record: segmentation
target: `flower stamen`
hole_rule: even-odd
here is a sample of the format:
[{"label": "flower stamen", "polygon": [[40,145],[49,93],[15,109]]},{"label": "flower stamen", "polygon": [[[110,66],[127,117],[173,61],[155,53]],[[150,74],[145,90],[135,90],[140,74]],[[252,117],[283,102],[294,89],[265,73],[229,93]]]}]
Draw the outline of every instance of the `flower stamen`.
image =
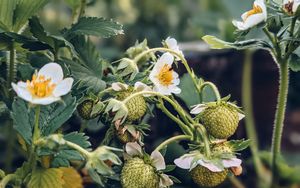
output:
[{"label": "flower stamen", "polygon": [[56,84],[52,83],[51,78],[46,79],[45,76],[41,75],[33,74],[32,79],[31,81],[27,80],[26,85],[27,83],[27,88],[28,90],[33,96],[41,98],[43,97],[47,97],[51,95],[56,86]]},{"label": "flower stamen", "polygon": [[243,21],[246,21],[248,17],[252,16],[250,15],[260,14],[258,13],[263,13],[263,11],[261,7],[257,5],[254,4],[253,7],[253,9],[247,12],[247,13]]},{"label": "flower stamen", "polygon": [[173,84],[173,71],[172,67],[167,64],[165,64],[161,69],[158,74],[157,77],[161,85],[165,86],[169,86],[169,85]]}]

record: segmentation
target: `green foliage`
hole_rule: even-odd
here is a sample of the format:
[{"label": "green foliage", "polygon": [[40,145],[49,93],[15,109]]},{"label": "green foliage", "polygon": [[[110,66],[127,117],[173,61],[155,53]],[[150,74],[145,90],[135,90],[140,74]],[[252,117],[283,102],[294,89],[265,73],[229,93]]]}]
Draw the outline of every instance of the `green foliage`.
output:
[{"label": "green foliage", "polygon": [[12,27],[13,25],[13,21],[14,11],[16,7],[18,1],[16,0],[1,0],[0,3],[0,28],[5,31],[9,31]]},{"label": "green foliage", "polygon": [[27,144],[31,144],[32,136],[32,131],[34,123],[34,114],[33,110],[28,108],[27,102],[19,98],[16,98],[13,103],[12,108],[12,115],[14,122],[14,128],[23,138],[26,142]]},{"label": "green foliage", "polygon": [[31,51],[33,51],[49,49],[49,45],[39,41],[31,37],[29,37],[15,33],[11,32],[2,32],[4,33],[0,33],[0,50],[3,49],[7,48],[14,42],[19,44],[22,48],[27,49]]},{"label": "green foliage", "polygon": [[5,31],[13,31],[17,32],[25,25],[29,18],[35,14],[41,8],[49,1],[47,0],[1,0],[0,5],[0,28]]},{"label": "green foliage", "polygon": [[62,177],[63,176],[63,172],[61,170],[53,168],[48,168],[50,169],[37,169],[31,174],[31,178],[28,184],[28,187],[33,188],[54,188],[52,187],[59,188],[63,188],[62,186],[64,183],[64,181]]},{"label": "green foliage", "polygon": [[289,66],[292,71],[296,72],[300,71],[300,57],[296,54],[292,54],[289,61]]},{"label": "green foliage", "polygon": [[74,143],[86,149],[90,147],[91,145],[91,143],[87,140],[90,138],[83,133],[73,132],[70,133],[65,135],[64,138],[66,140]]},{"label": "green foliage", "polygon": [[72,74],[79,84],[78,87],[93,91],[94,92],[98,92],[102,90],[106,87],[106,83],[102,80],[103,74],[102,65],[105,63],[103,59],[100,58],[100,54],[97,51],[93,43],[87,39],[83,37],[76,37],[70,42],[72,42],[77,52],[79,57],[79,61],[73,61],[65,59],[64,58],[63,62],[69,65],[71,70]]},{"label": "green foliage", "polygon": [[[186,105],[190,107],[190,106],[195,105],[200,103],[200,97],[197,93],[195,89],[195,87],[191,78],[189,75],[190,74],[184,74],[181,78],[180,84],[181,92],[178,96],[184,101]],[[205,86],[202,92],[202,102],[208,102],[215,101],[216,99],[216,98],[213,91],[209,86]]]},{"label": "green foliage", "polygon": [[50,105],[44,106],[42,107],[40,115],[40,124],[41,132],[43,136],[47,136],[53,133],[65,123],[72,115],[76,108],[76,99],[70,95],[69,95],[63,98],[63,104],[61,103],[54,103]]},{"label": "green foliage", "polygon": [[207,35],[201,38],[207,43],[208,44],[209,44],[212,49],[238,49],[236,50],[249,49],[251,48],[256,49],[271,49],[271,46],[265,41],[258,39],[252,39],[244,41],[237,41],[232,43],[224,41],[215,37],[216,36]]},{"label": "green foliage", "polygon": [[18,31],[25,25],[29,18],[35,14],[41,8],[47,3],[48,3],[49,0],[18,0],[18,3],[16,8],[14,12],[14,16],[15,20],[14,21],[14,25],[13,29],[14,31]]},{"label": "green foliage", "polygon": [[69,30],[67,30],[65,34],[66,38],[73,38],[75,34],[76,35],[91,35],[100,37],[107,38],[114,35],[123,34],[123,32],[122,25],[116,22],[102,18],[90,17],[81,17],[77,23],[73,25],[72,26]]},{"label": "green foliage", "polygon": [[249,140],[244,140],[244,139],[242,140],[231,140],[227,142],[229,144],[233,151],[241,151],[247,148],[247,146],[248,148],[251,142],[251,140],[247,139]]}]

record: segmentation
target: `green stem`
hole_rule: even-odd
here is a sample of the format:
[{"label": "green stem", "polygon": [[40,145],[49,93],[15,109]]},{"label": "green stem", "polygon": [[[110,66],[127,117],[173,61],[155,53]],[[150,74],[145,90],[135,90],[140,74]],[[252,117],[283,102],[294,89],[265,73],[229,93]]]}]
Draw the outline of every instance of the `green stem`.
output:
[{"label": "green stem", "polygon": [[205,83],[201,84],[200,89],[201,93],[205,87],[206,86],[212,87],[211,88],[213,91],[218,102],[219,101],[221,100],[221,96],[219,91],[215,84],[211,82],[203,82]]},{"label": "green stem", "polygon": [[34,143],[39,139],[40,135],[39,123],[39,119],[41,107],[38,105],[37,107],[36,105],[35,112],[35,122],[33,136],[33,143]]},{"label": "green stem", "polygon": [[68,141],[67,140],[65,144],[70,147],[76,150],[81,153],[81,154],[87,158],[88,158],[92,155],[90,153],[83,148],[78,145]]},{"label": "green stem", "polygon": [[254,119],[253,115],[252,96],[252,65],[252,51],[246,49],[245,53],[245,57],[243,69],[242,88],[242,100],[244,111],[246,115],[245,122],[247,137],[251,140],[250,147],[252,153],[254,165],[257,175],[259,178],[263,178],[264,176],[262,163],[258,155],[258,138],[256,132]]},{"label": "green stem", "polygon": [[198,125],[194,125],[196,130],[198,130],[201,135],[202,139],[202,140],[204,144],[205,153],[207,157],[210,157],[211,153],[210,148],[209,140],[206,130],[203,125],[197,124]]},{"label": "green stem", "polygon": [[96,95],[100,98],[107,93],[113,91],[112,87],[108,87],[110,88],[107,88],[101,91]]},{"label": "green stem", "polygon": [[179,126],[182,130],[184,134],[189,135],[193,135],[191,130],[178,118],[171,113],[164,105],[162,100],[159,102],[161,103],[156,106],[161,109],[163,113],[164,113],[172,120],[179,125]]},{"label": "green stem", "polygon": [[170,103],[175,109],[183,120],[185,121],[186,125],[190,125],[190,123],[194,123],[193,121],[191,122],[188,121],[186,117],[185,112],[180,105],[176,104],[173,100],[166,96],[160,93],[152,91],[140,91],[142,92],[138,92],[133,94],[129,96],[121,102],[123,102],[125,104],[130,100],[135,97],[140,95],[144,95],[146,94],[151,95],[155,95],[160,97],[164,99]]},{"label": "green stem", "polygon": [[14,174],[9,174],[7,175],[1,180],[0,184],[0,188],[5,188],[8,183],[14,179],[18,177]]},{"label": "green stem", "polygon": [[[11,88],[11,83],[14,82],[16,75],[16,66],[15,62],[16,64],[15,58],[16,60],[16,54],[14,46],[14,43],[11,43],[9,46],[9,50],[8,63],[7,61],[8,65],[7,80],[7,87],[10,88]],[[11,91],[9,95],[12,100],[13,97],[13,92]]]},{"label": "green stem", "polygon": [[191,136],[185,135],[177,135],[179,136],[175,136],[168,139],[163,142],[157,147],[156,147],[155,151],[159,151],[161,150],[168,145],[174,142],[184,140],[191,140],[192,138]]},{"label": "green stem", "polygon": [[287,60],[282,62],[278,62],[280,66],[279,69],[280,77],[279,84],[280,84],[278,97],[277,108],[275,116],[275,117],[272,140],[272,181],[274,186],[278,177],[277,161],[280,155],[281,147],[281,142],[284,123],[284,121],[286,106],[288,90],[289,80],[289,73],[288,64]]},{"label": "green stem", "polygon": [[79,9],[78,21],[79,19],[80,18],[85,14],[86,3],[86,0],[81,0],[80,11]]}]

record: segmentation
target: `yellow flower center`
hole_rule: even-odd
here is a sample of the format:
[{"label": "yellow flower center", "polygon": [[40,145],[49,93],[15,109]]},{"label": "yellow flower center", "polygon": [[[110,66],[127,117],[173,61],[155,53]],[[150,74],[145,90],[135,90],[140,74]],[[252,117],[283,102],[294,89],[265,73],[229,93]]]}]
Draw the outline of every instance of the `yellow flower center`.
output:
[{"label": "yellow flower center", "polygon": [[173,78],[173,72],[172,67],[166,64],[161,68],[161,69],[158,74],[157,77],[161,85],[166,86],[168,86],[172,84]]},{"label": "yellow flower center", "polygon": [[244,21],[248,19],[247,18],[251,16],[252,15],[258,14],[263,12],[262,8],[261,7],[257,5],[253,5],[253,9],[247,12],[246,17],[245,16]]},{"label": "yellow flower center", "polygon": [[27,80],[27,88],[33,96],[42,98],[43,97],[47,97],[51,95],[56,86],[56,84],[52,83],[50,78],[46,79],[45,76],[41,75],[34,74],[31,81]]}]

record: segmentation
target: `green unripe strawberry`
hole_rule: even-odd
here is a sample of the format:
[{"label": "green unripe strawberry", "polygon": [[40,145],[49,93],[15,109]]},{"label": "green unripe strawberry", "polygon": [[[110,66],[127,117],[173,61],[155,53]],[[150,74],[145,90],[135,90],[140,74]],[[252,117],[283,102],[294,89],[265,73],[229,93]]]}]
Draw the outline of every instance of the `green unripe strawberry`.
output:
[{"label": "green unripe strawberry", "polygon": [[93,107],[95,104],[93,100],[89,99],[85,100],[77,106],[77,110],[79,114],[82,118],[87,120],[92,119],[98,116],[101,112],[93,114],[92,113]]},{"label": "green unripe strawberry", "polygon": [[154,167],[150,165],[145,163],[143,159],[136,157],[133,158],[126,161],[123,167],[121,174],[121,184],[123,188],[158,188],[159,186],[159,176],[155,173],[155,169]]},{"label": "green unripe strawberry", "polygon": [[[145,100],[144,97],[139,95],[131,99],[127,102],[126,101],[126,106],[128,110],[127,120],[130,121],[134,121],[138,120],[144,116],[147,110],[147,105]],[[129,91],[122,91],[124,92],[120,92],[119,96],[118,94],[118,99],[121,100],[123,100],[128,97],[132,94],[135,94]]]},{"label": "green unripe strawberry", "polygon": [[220,143],[213,145],[211,152],[212,151],[214,153],[231,153],[233,152],[231,147],[226,143]]},{"label": "green unripe strawberry", "polygon": [[235,132],[238,126],[239,120],[238,111],[233,107],[225,103],[220,103],[222,104],[218,104],[211,106],[207,107],[201,114],[200,120],[206,129],[209,134],[216,138],[221,139],[226,139],[233,135]]},{"label": "green unripe strawberry", "polygon": [[224,171],[220,172],[213,172],[206,168],[202,166],[198,165],[190,171],[190,174],[194,182],[198,185],[202,187],[214,187],[220,184],[226,179],[228,172],[228,171],[226,168]]},{"label": "green unripe strawberry", "polygon": [[117,129],[115,129],[115,134],[117,138],[121,143],[125,144],[129,142],[134,142],[138,140],[139,133],[136,130],[136,134],[134,135],[127,130],[123,130],[124,128],[124,126],[120,125],[121,126]]}]

